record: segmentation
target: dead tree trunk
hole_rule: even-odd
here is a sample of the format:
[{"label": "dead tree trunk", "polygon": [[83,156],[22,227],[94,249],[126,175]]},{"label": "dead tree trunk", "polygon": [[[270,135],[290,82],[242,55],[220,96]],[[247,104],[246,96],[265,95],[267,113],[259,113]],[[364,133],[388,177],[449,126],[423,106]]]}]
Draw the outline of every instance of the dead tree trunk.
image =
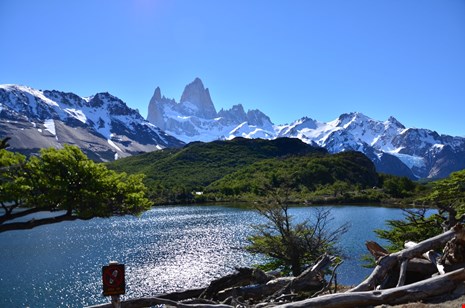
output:
[{"label": "dead tree trunk", "polygon": [[364,281],[354,288],[348,291],[351,292],[358,292],[362,291],[373,290],[382,283],[392,269],[400,264],[405,260],[408,260],[421,255],[426,252],[435,248],[443,246],[458,233],[464,232],[461,225],[457,225],[450,230],[439,235],[421,242],[414,246],[382,257],[377,261],[377,265],[370,276]]},{"label": "dead tree trunk", "polygon": [[422,300],[431,297],[450,292],[456,288],[457,284],[465,280],[465,269],[459,269],[459,270],[442,275],[437,276],[412,284],[396,288],[382,290],[359,292],[352,292],[333,294],[323,296],[278,306],[280,308],[307,308],[316,307],[335,308],[352,307],[385,304],[401,304],[409,302]]}]

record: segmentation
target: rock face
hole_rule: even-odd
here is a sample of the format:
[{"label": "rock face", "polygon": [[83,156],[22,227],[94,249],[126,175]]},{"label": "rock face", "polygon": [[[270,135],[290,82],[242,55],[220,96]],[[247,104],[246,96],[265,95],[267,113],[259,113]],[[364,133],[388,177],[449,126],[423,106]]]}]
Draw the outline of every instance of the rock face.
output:
[{"label": "rock face", "polygon": [[42,148],[49,147],[61,148],[64,143],[77,145],[91,158],[98,161],[107,161],[133,154],[165,148],[182,146],[183,142],[167,134],[154,125],[148,122],[135,110],[128,107],[124,102],[108,93],[99,93],[93,96],[84,98],[72,93],[67,93],[56,91],[41,91],[27,87],[14,85],[0,85],[0,136],[7,136],[11,137],[9,149],[27,154],[36,153]]},{"label": "rock face", "polygon": [[210,96],[209,90],[204,88],[202,81],[198,77],[194,81],[186,86],[183,92],[180,100],[180,104],[186,112],[188,112],[195,116],[202,118],[208,119],[212,119],[216,117],[217,113]]},{"label": "rock face", "polygon": [[242,105],[238,104],[227,110],[222,109],[217,112],[210,96],[208,89],[206,89],[200,79],[196,78],[194,81],[186,86],[182,95],[179,103],[172,99],[168,99],[162,95],[159,88],[156,89],[148,107],[148,113],[147,120],[179,139],[185,142],[198,141],[210,141],[222,139],[231,139],[235,137],[258,138],[272,138],[274,134],[273,124],[269,118],[259,110],[250,110],[246,113]]}]

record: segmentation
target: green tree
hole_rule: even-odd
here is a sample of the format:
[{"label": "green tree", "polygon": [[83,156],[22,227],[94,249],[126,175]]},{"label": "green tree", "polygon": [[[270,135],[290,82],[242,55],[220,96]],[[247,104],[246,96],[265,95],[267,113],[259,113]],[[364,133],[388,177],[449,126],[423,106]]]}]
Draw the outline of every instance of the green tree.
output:
[{"label": "green tree", "polygon": [[422,208],[420,209],[403,209],[404,215],[404,219],[392,220],[387,220],[386,224],[388,227],[386,230],[378,229],[374,231],[380,238],[385,239],[389,242],[388,250],[393,252],[404,249],[404,243],[407,241],[412,241],[419,242],[435,236],[442,232],[441,223],[442,225],[443,219],[438,215],[427,216],[428,210],[427,208]]},{"label": "green tree", "polygon": [[345,224],[335,229],[330,228],[330,224],[332,220],[330,209],[315,208],[313,220],[308,220],[298,223],[294,223],[293,218],[289,213],[289,206],[287,200],[292,184],[288,181],[275,175],[271,181],[271,185],[268,186],[269,195],[274,201],[257,204],[256,209],[261,215],[267,219],[267,223],[253,226],[255,233],[248,238],[249,245],[246,248],[249,252],[254,253],[262,254],[271,259],[265,266],[266,269],[274,269],[279,268],[286,272],[290,272],[295,276],[299,275],[305,267],[315,262],[318,257],[325,253],[336,254],[341,253],[335,246],[341,235],[348,230],[348,225]]},{"label": "green tree", "polygon": [[[102,164],[97,164],[86,157],[78,147],[66,145],[63,149],[42,149],[39,157],[31,157],[27,162],[24,156],[0,149],[1,180],[0,201],[4,213],[0,218],[0,232],[11,230],[27,229],[46,224],[79,219],[90,219],[94,217],[108,217],[114,215],[138,214],[150,207],[151,203],[146,197],[146,188],[142,181],[143,175],[129,175],[109,170]],[[48,218],[38,219],[33,219],[23,222],[13,222],[17,218],[23,217],[40,211],[60,212],[60,215]]]},{"label": "green tree", "polygon": [[[427,208],[404,210],[404,219],[387,221],[388,229],[384,230],[375,230],[379,237],[388,240],[390,243],[389,249],[395,251],[403,248],[404,242],[408,240],[418,242],[434,236],[453,227],[456,223],[464,220],[465,206],[465,170],[452,173],[448,178],[433,182],[431,192],[418,201],[425,203],[433,208],[438,209],[438,213],[428,216]],[[404,184],[399,187],[406,187],[411,190],[412,188],[408,180],[401,180]]]},{"label": "green tree", "polygon": [[461,170],[453,173],[447,178],[434,182],[433,187],[431,192],[424,200],[431,203],[438,208],[440,214],[444,220],[443,229],[447,230],[453,227],[456,223],[465,219],[465,170]]}]

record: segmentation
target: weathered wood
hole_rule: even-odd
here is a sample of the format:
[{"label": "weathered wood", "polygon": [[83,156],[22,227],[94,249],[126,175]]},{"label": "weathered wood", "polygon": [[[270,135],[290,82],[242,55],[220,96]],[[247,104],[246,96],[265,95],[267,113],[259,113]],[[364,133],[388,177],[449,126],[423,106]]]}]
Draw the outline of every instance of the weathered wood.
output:
[{"label": "weathered wood", "polygon": [[239,286],[243,286],[251,284],[263,284],[267,282],[273,278],[269,276],[262,271],[258,269],[246,268],[236,268],[237,272],[220,278],[213,281],[210,284],[200,296],[202,298],[212,299],[216,299],[216,294],[221,291]]},{"label": "weathered wood", "polygon": [[[232,308],[233,306],[221,304],[186,304],[174,301],[167,299],[156,297],[147,297],[143,298],[140,298],[121,301],[121,308],[138,308],[149,307],[157,305],[163,305],[176,307],[181,308]],[[113,306],[110,302],[110,304],[105,304],[90,306],[86,308],[113,308]]]},{"label": "weathered wood", "polygon": [[[333,269],[330,280],[328,282],[323,288],[315,293],[314,293],[312,297],[316,297],[328,290],[329,290],[329,293],[331,293],[330,288],[331,284],[334,279],[337,279],[334,277],[337,277],[336,272],[337,268],[343,263],[343,261],[339,261]],[[335,292],[337,292],[337,283],[335,280]]]},{"label": "weathered wood", "polygon": [[444,265],[439,263],[440,258],[441,260],[441,255],[438,253],[432,250],[429,251],[423,254],[437,269],[438,273],[442,275],[445,274],[445,269]]},{"label": "weathered wood", "polygon": [[444,264],[448,263],[450,264],[461,263],[465,262],[465,240],[464,235],[457,234],[454,238],[447,242],[447,243],[443,250],[443,255],[439,263]]},{"label": "weathered wood", "polygon": [[461,225],[456,225],[455,227],[448,231],[429,239],[423,241],[414,246],[380,258],[377,265],[369,277],[357,286],[348,291],[351,292],[356,292],[372,290],[383,281],[388,273],[398,264],[400,260],[409,259],[421,255],[425,252],[444,245],[458,233],[463,232],[463,229]]},{"label": "weathered wood", "polygon": [[215,297],[221,301],[225,300],[229,297],[237,298],[238,297],[247,298],[245,299],[261,300],[270,296],[287,286],[292,279],[292,277],[283,277],[272,280],[265,284],[259,284],[237,287],[229,288],[218,292]]},{"label": "weathered wood", "polygon": [[332,261],[334,261],[334,257],[324,254],[318,258],[316,262],[313,266],[309,268],[304,271],[298,276],[289,281],[289,283],[283,288],[274,293],[270,298],[277,298],[282,295],[296,292],[314,290],[318,290],[325,286],[324,280],[324,276],[322,273],[329,265],[330,267]]},{"label": "weathered wood", "polygon": [[389,252],[377,243],[373,241],[367,241],[365,244],[367,248],[367,249],[372,255],[375,259],[376,260],[389,254]]},{"label": "weathered wood", "polygon": [[404,259],[401,264],[400,269],[398,282],[396,286],[397,287],[403,286],[405,283],[407,270],[407,266],[409,261],[408,259]]},{"label": "weathered wood", "polygon": [[[435,251],[434,250],[430,250],[422,254],[422,255],[425,259],[430,261],[436,268],[438,273],[441,274],[445,274],[444,265],[440,264],[439,261],[441,259],[441,255]],[[405,249],[406,248],[411,248],[418,244],[418,243],[411,241],[409,241],[404,244]]]},{"label": "weathered wood", "polygon": [[173,292],[164,294],[160,294],[155,297],[160,298],[167,299],[171,300],[176,301],[181,301],[189,299],[198,298],[199,298],[201,294],[205,291],[206,288],[199,288],[195,289],[190,289],[183,291]]},{"label": "weathered wood", "polygon": [[423,300],[427,298],[444,294],[453,291],[459,282],[465,281],[465,269],[459,269],[459,270],[442,275],[437,276],[412,284],[400,287],[383,290],[356,292],[350,292],[326,295],[319,297],[277,306],[275,307],[284,308],[299,308],[304,307],[309,308],[314,307],[337,308],[387,304],[401,304],[409,302]]}]

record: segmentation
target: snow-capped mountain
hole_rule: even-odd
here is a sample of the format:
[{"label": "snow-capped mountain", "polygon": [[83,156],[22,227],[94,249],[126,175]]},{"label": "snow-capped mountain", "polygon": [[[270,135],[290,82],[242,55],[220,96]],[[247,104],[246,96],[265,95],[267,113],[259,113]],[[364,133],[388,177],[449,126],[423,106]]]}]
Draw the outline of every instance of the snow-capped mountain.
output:
[{"label": "snow-capped mountain", "polygon": [[273,124],[269,118],[259,110],[250,110],[246,113],[242,105],[238,104],[227,110],[221,110],[217,112],[209,94],[209,90],[204,88],[202,81],[197,77],[193,82],[186,86],[182,94],[179,104],[173,99],[169,99],[161,95],[161,89],[157,87],[152,98],[149,103],[147,120],[159,127],[168,133],[185,142],[198,141],[204,141],[206,142],[221,139],[231,139],[238,136],[249,138],[273,138],[275,135]]},{"label": "snow-capped mountain", "polygon": [[128,107],[124,102],[108,93],[99,93],[90,97],[81,97],[75,94],[56,91],[43,91],[24,86],[12,85],[0,85],[0,136],[13,138],[9,141],[11,150],[27,153],[36,153],[40,148],[49,147],[61,147],[64,143],[77,145],[92,159],[106,161],[138,153],[156,150],[161,148],[182,146],[183,142],[167,134],[154,125],[145,120],[137,111]]},{"label": "snow-capped mountain", "polygon": [[280,137],[298,138],[307,143],[326,148],[330,152],[335,153],[343,151],[354,150],[363,152],[374,162],[378,171],[413,178],[442,178],[457,170],[465,169],[465,138],[442,135],[427,129],[407,128],[392,116],[387,121],[377,121],[357,112],[344,114],[333,121],[325,123],[306,117],[285,125],[274,125],[268,116],[257,110],[245,112],[242,105],[235,105],[231,109],[216,111],[208,90],[204,88],[202,81],[198,78],[186,87],[179,103],[172,99],[168,99],[161,95],[160,88],[157,88],[149,104],[147,119],[177,138],[186,142],[195,141],[211,141],[219,139],[230,139],[237,137],[272,139]]},{"label": "snow-capped mountain", "polygon": [[323,147],[333,153],[350,150],[362,151],[376,164],[377,171],[416,178],[440,178],[448,176],[452,172],[465,168],[465,138],[442,135],[427,129],[407,128],[392,116],[384,122],[374,120],[360,113],[356,112],[342,115],[336,120],[326,123],[319,122],[308,118],[301,119],[289,125],[276,126],[277,136],[299,138],[308,143],[313,143]]}]

